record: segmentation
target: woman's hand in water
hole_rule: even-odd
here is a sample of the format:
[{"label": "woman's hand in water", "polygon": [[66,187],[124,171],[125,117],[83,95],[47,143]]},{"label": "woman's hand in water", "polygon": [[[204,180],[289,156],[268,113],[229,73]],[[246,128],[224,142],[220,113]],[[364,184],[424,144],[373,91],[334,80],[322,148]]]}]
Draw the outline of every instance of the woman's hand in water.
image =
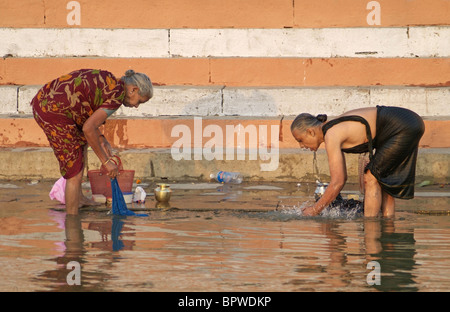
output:
[{"label": "woman's hand in water", "polygon": [[315,208],[314,206],[308,206],[310,207],[305,207],[302,212],[302,216],[315,216],[319,214],[319,213]]}]

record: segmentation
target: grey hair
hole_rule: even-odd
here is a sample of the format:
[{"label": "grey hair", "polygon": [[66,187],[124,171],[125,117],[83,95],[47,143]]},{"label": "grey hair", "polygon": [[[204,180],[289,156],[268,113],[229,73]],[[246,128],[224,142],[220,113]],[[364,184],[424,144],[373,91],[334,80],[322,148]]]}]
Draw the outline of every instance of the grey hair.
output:
[{"label": "grey hair", "polygon": [[301,132],[305,131],[310,128],[319,126],[327,120],[327,115],[325,114],[320,114],[315,117],[313,115],[306,113],[302,113],[295,118],[291,125],[291,132],[295,129],[299,130]]},{"label": "grey hair", "polygon": [[137,86],[139,90],[139,95],[143,96],[147,96],[150,98],[154,97],[153,96],[153,86],[151,81],[149,77],[146,75],[142,73],[137,73],[133,70],[131,69],[126,71],[124,76],[120,78],[125,84]]}]

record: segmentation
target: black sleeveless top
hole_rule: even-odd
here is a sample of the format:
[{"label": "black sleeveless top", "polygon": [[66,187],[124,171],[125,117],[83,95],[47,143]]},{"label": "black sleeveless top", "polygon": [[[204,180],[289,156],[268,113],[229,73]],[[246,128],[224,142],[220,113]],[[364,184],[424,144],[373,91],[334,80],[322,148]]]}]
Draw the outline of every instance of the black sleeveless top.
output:
[{"label": "black sleeveless top", "polygon": [[[346,149],[342,149],[343,152],[354,153],[360,153],[369,152],[370,161],[364,169],[364,171],[369,170],[375,177],[384,191],[396,198],[409,199],[414,197],[415,171],[419,142],[425,130],[425,126],[421,117],[415,113],[407,109],[397,107],[381,106],[377,106],[376,129],[376,137],[372,140],[369,123],[360,116],[342,116],[323,125],[322,130],[324,134],[333,126],[341,122],[348,121],[358,121],[365,125],[368,142]],[[372,148],[376,148],[376,157],[373,153]]]},{"label": "black sleeveless top", "polygon": [[337,124],[341,122],[350,121],[356,121],[360,122],[365,125],[366,129],[366,135],[368,142],[360,144],[356,146],[350,148],[342,149],[341,150],[346,153],[364,153],[369,152],[369,158],[372,159],[373,155],[373,140],[371,134],[370,127],[366,119],[360,116],[352,115],[348,116],[343,116],[335,119],[328,122],[322,126],[323,135],[325,136],[327,131],[332,127]]}]

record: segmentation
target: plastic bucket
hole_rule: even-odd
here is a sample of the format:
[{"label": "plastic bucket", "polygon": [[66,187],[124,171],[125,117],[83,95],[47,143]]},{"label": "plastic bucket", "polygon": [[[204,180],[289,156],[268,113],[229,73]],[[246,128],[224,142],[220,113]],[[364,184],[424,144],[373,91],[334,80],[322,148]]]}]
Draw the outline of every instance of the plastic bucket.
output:
[{"label": "plastic bucket", "polygon": [[[96,170],[88,170],[88,178],[90,183],[92,194],[102,194],[106,197],[112,197],[111,182],[106,169],[103,165],[100,169]],[[118,156],[114,156],[118,161],[119,173],[116,179],[122,192],[132,192],[132,188],[133,184],[135,171],[133,170],[123,170],[122,162]]]}]

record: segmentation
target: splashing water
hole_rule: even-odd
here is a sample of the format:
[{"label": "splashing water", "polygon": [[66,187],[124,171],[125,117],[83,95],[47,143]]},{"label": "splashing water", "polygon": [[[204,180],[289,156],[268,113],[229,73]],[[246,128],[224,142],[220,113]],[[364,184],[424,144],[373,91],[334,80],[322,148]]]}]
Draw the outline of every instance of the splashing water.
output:
[{"label": "splashing water", "polygon": [[334,219],[336,218],[341,219],[354,219],[363,216],[363,213],[362,206],[357,205],[357,206],[349,208],[347,206],[346,208],[344,204],[339,204],[335,206],[332,205],[328,207],[321,212],[320,216],[327,218]]},{"label": "splashing water", "polygon": [[[359,201],[351,199],[339,199],[341,200],[336,200],[322,211],[317,217],[332,219],[354,219],[363,216],[363,203]],[[294,217],[301,217],[303,214],[303,209],[313,204],[309,201],[301,203],[300,202],[296,205],[287,205],[280,203],[277,208],[278,212],[284,215]]]},{"label": "splashing water", "polygon": [[303,209],[307,207],[307,206],[311,204],[310,202],[306,201],[307,202],[300,203],[300,202],[296,205],[287,205],[280,203],[279,204],[276,210],[282,214],[294,216],[302,216],[303,214]]}]

